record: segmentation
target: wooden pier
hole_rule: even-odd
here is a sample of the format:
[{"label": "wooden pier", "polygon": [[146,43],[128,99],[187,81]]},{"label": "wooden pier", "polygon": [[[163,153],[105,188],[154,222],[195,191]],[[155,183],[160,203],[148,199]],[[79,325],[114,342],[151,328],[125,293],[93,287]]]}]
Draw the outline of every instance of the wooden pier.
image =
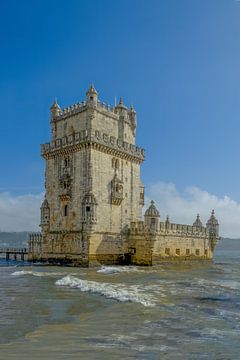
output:
[{"label": "wooden pier", "polygon": [[0,248],[0,257],[5,257],[6,261],[11,260],[20,260],[22,261],[27,260],[28,253],[28,249],[26,248]]}]

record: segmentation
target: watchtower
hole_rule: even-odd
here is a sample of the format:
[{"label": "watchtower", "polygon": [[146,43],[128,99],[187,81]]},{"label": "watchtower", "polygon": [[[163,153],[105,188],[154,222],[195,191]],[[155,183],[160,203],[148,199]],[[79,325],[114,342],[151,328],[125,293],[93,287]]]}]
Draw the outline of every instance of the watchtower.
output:
[{"label": "watchtower", "polygon": [[140,165],[144,159],[144,151],[135,145],[136,127],[136,112],[132,106],[129,110],[121,98],[117,106],[113,107],[100,102],[98,93],[92,83],[87,92],[85,101],[70,106],[62,110],[56,99],[51,107],[51,116],[50,120],[52,136],[50,143],[42,144],[41,149],[42,155],[46,162],[45,182],[46,194],[41,210],[41,223],[43,239],[42,244],[42,258],[51,261],[70,261],[78,263],[88,263],[94,260],[107,262],[116,258],[116,261],[124,256],[126,246],[126,234],[131,222],[140,220],[142,207],[144,203],[144,189],[140,179]]}]

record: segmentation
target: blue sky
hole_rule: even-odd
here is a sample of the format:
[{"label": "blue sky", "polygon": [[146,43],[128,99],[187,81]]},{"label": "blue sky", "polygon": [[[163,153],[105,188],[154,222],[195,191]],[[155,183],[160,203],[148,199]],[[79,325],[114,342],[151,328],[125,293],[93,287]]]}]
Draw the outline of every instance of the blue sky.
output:
[{"label": "blue sky", "polygon": [[[226,196],[235,204],[240,216],[240,167],[237,160],[240,149],[240,2],[232,0],[94,0],[45,1],[10,0],[1,3],[0,18],[1,51],[0,62],[0,80],[1,130],[0,154],[1,162],[0,193],[8,194],[14,199],[30,194],[37,197],[44,189],[44,163],[40,156],[39,144],[49,140],[49,107],[56,96],[63,107],[83,99],[90,82],[94,82],[102,100],[113,105],[115,96],[123,96],[126,105],[134,104],[138,115],[137,143],[146,149],[146,161],[142,169],[142,178],[147,188],[147,194],[152,195],[151,191],[157,183],[166,184],[172,183],[182,197],[189,199],[188,187],[194,187],[221,200]],[[157,202],[161,204],[162,194]]]}]

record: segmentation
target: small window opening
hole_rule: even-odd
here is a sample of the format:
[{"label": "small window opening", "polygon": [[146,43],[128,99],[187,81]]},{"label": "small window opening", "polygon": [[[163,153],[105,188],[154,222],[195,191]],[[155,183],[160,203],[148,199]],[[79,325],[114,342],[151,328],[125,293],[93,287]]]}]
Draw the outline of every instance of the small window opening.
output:
[{"label": "small window opening", "polygon": [[90,206],[86,206],[86,211],[89,212],[90,212],[91,208],[90,210]]},{"label": "small window opening", "polygon": [[180,256],[180,249],[176,249],[176,255]]},{"label": "small window opening", "polygon": [[186,255],[190,255],[190,249],[186,249]]},{"label": "small window opening", "polygon": [[200,255],[200,250],[198,249],[196,249],[196,255]]},{"label": "small window opening", "polygon": [[64,216],[68,216],[68,205],[65,205],[64,210]]}]

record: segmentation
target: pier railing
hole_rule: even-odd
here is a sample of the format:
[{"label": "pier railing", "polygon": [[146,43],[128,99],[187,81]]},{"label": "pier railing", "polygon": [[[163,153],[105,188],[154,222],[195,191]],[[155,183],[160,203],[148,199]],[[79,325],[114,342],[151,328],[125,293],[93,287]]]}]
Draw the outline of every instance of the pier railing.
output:
[{"label": "pier railing", "polygon": [[26,248],[0,248],[0,254],[4,255],[4,256],[7,261],[11,259],[18,260],[20,260],[19,259],[23,261],[27,259],[28,253],[28,249]]}]

